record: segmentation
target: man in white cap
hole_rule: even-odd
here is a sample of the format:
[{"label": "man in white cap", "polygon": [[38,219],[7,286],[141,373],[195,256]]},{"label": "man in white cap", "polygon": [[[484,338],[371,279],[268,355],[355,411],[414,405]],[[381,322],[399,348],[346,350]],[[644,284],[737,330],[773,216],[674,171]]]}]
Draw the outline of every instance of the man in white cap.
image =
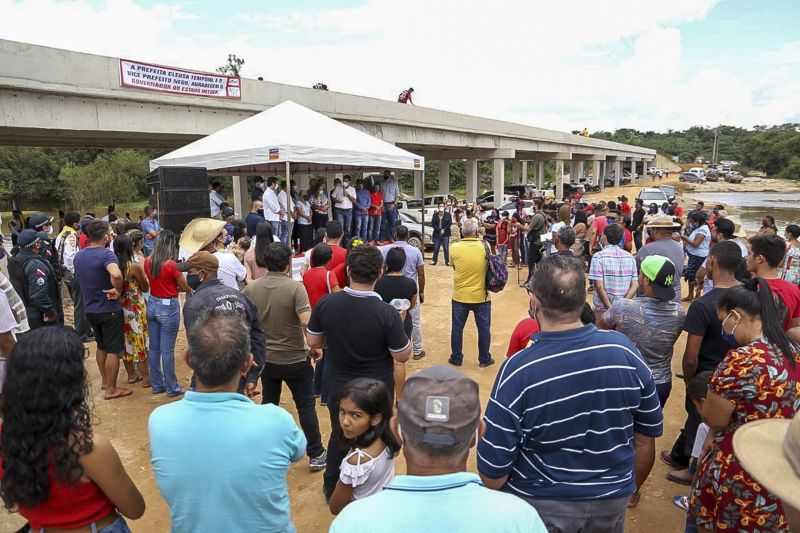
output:
[{"label": "man in white cap", "polygon": [[657,255],[669,258],[675,267],[675,275],[673,281],[673,287],[675,291],[674,300],[679,302],[681,298],[681,278],[684,267],[684,252],[682,246],[671,238],[673,233],[679,226],[670,215],[658,215],[647,224],[646,228],[651,234],[653,241],[637,249],[636,257],[637,265],[641,270],[641,263],[646,257]]}]

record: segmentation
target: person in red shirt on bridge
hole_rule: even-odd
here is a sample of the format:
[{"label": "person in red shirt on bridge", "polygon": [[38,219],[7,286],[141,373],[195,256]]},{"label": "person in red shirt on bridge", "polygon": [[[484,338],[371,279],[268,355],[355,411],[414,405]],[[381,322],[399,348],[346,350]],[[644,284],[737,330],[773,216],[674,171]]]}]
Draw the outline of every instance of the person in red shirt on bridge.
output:
[{"label": "person in red shirt on bridge", "polygon": [[413,87],[410,88],[401,92],[398,98],[398,103],[409,104],[413,105],[412,95],[414,91]]}]

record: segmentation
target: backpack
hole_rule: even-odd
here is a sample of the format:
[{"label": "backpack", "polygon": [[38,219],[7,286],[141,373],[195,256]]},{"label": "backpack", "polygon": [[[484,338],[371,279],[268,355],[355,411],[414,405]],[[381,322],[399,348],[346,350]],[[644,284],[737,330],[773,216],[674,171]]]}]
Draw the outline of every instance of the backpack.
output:
[{"label": "backpack", "polygon": [[487,268],[485,282],[486,291],[497,293],[503,290],[508,280],[508,272],[506,264],[501,256],[492,254],[488,245],[485,241],[483,244],[485,248],[487,260]]}]

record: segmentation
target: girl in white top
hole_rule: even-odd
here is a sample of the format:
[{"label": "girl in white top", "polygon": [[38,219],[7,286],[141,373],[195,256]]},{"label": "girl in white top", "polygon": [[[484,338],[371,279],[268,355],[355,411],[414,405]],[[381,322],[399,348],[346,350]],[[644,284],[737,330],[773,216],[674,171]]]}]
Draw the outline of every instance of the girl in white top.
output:
[{"label": "girl in white top", "polygon": [[339,441],[350,446],[350,451],[341,463],[339,480],[329,502],[329,507],[332,514],[339,514],[345,506],[354,500],[363,498],[383,490],[394,478],[394,458],[400,450],[400,445],[391,433],[389,422],[392,416],[392,406],[386,385],[382,382],[371,378],[358,378],[348,383],[342,394],[339,406]]}]

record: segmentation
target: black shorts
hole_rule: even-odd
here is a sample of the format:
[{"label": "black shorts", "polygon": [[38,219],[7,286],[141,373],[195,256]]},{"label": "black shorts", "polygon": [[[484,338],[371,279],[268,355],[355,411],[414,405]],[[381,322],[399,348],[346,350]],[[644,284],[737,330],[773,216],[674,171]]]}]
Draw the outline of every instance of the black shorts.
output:
[{"label": "black shorts", "polygon": [[86,313],[87,320],[91,327],[94,333],[98,349],[114,354],[121,354],[125,352],[124,335],[124,314],[122,310],[114,312],[96,313]]}]

